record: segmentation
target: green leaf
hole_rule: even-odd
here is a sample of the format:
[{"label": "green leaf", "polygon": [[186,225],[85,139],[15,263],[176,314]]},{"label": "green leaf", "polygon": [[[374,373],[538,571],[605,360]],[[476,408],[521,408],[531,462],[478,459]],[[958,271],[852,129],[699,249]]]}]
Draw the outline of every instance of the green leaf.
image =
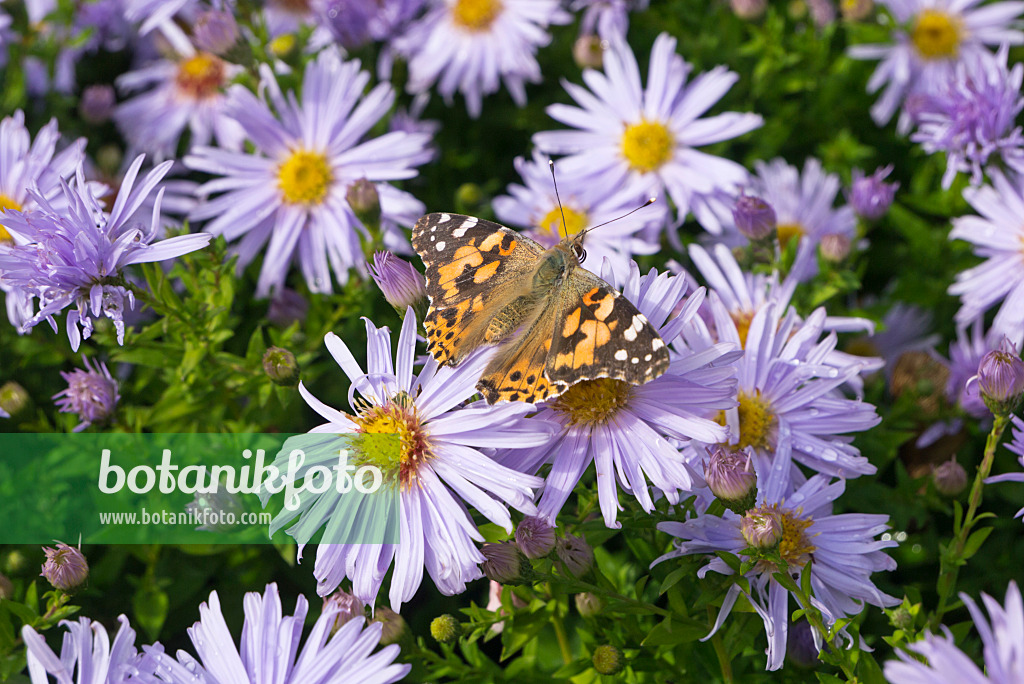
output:
[{"label": "green leaf", "polygon": [[696,641],[707,635],[710,630],[707,624],[688,618],[677,616],[669,616],[659,623],[647,634],[642,643],[643,647],[668,646]]},{"label": "green leaf", "polygon": [[976,531],[971,534],[966,542],[962,556],[963,560],[967,560],[975,555],[994,528],[988,527]]},{"label": "green leaf", "polygon": [[161,589],[151,584],[143,584],[136,592],[133,598],[133,607],[135,615],[135,622],[145,630],[149,639],[155,641],[158,637],[166,618],[169,605],[168,595]]}]

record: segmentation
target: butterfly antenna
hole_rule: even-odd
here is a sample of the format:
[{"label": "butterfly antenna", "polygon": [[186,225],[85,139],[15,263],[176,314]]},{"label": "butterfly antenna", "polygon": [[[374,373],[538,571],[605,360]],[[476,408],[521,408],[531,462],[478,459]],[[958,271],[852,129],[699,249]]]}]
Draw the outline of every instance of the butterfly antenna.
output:
[{"label": "butterfly antenna", "polygon": [[645,203],[621,216],[615,218],[587,229],[582,232],[587,233],[595,229],[627,217],[632,214],[656,202],[657,198],[655,197],[650,197]]},{"label": "butterfly antenna", "polygon": [[562,221],[562,228],[565,233],[565,237],[568,238],[568,230],[563,208],[560,199],[558,191],[555,170],[555,165],[553,160],[549,159],[549,168],[552,176],[554,188]]}]

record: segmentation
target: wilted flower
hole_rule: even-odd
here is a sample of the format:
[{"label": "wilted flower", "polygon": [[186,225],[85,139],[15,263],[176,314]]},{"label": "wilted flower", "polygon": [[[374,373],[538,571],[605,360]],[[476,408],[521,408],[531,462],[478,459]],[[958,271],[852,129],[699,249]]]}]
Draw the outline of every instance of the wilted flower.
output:
[{"label": "wilted flower", "polygon": [[887,183],[883,181],[894,168],[890,165],[885,167],[878,168],[873,174],[865,176],[860,169],[853,169],[849,200],[854,211],[861,218],[872,221],[880,218],[888,211],[900,183]]},{"label": "wilted flower", "polygon": [[594,553],[592,548],[588,545],[583,537],[570,534],[557,540],[555,549],[558,557],[572,575],[576,577],[580,577],[590,570],[594,562]]},{"label": "wilted flower", "polygon": [[68,593],[75,591],[84,584],[88,577],[89,567],[85,557],[80,550],[59,541],[56,548],[44,547],[43,552],[47,556],[40,575],[47,579],[55,588]]},{"label": "wilted flower", "polygon": [[83,362],[87,370],[76,369],[70,373],[61,371],[61,375],[69,386],[52,397],[56,402],[60,412],[77,414],[82,422],[73,429],[76,433],[93,424],[105,422],[113,413],[120,398],[118,385],[103,362],[96,362],[95,368],[83,354]]},{"label": "wilted flower", "polygon": [[555,536],[554,529],[545,518],[535,516],[526,517],[516,528],[515,539],[517,547],[528,557],[533,559],[540,558],[548,555],[555,546]]}]

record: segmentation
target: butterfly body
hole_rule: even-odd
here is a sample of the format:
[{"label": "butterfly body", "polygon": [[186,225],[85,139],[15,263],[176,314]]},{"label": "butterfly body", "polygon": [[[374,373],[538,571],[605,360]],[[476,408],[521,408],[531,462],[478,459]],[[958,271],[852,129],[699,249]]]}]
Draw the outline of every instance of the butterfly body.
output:
[{"label": "butterfly body", "polygon": [[568,238],[547,249],[530,238],[492,222],[466,216],[439,213],[423,216],[413,229],[413,245],[425,263],[430,308],[425,321],[429,351],[439,363],[455,365],[482,345],[502,345],[483,373],[478,387],[488,402],[511,401],[538,402],[551,399],[581,380],[608,377],[638,385],[662,374],[668,367],[668,354],[663,341],[636,308],[608,284],[580,266],[583,233]]}]

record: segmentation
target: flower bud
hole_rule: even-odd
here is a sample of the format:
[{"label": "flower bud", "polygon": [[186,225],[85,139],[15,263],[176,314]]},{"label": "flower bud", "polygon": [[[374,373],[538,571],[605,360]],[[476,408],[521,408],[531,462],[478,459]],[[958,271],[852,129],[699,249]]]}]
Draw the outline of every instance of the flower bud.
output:
[{"label": "flower bud", "polygon": [[851,242],[848,236],[840,234],[826,234],[821,238],[820,245],[821,254],[824,259],[833,263],[839,263],[845,260],[849,255],[851,248]]},{"label": "flower bud", "polygon": [[374,256],[374,262],[371,268],[371,275],[388,302],[400,315],[404,315],[407,307],[425,304],[426,294],[425,278],[411,263],[402,259],[387,251],[377,251]]},{"label": "flower bud", "polygon": [[730,0],[730,6],[735,15],[739,18],[748,21],[760,18],[764,14],[767,2],[764,0]]},{"label": "flower bud", "polygon": [[379,194],[375,184],[365,179],[360,179],[351,184],[346,191],[346,199],[354,214],[365,227],[373,233],[379,231],[381,211]]},{"label": "flower bud", "polygon": [[501,584],[516,584],[521,581],[525,563],[523,556],[513,542],[503,542],[499,543],[485,543],[480,552],[485,556],[485,560],[481,565],[481,569],[486,577]]},{"label": "flower bud", "polygon": [[380,646],[384,646],[396,643],[405,636],[407,629],[407,625],[403,617],[388,607],[378,607],[375,612],[374,622],[382,623],[383,627],[380,642]]},{"label": "flower bud", "polygon": [[967,486],[968,477],[965,469],[953,458],[933,468],[932,476],[936,491],[945,496],[954,497],[961,493]]},{"label": "flower bud", "polygon": [[381,4],[362,0],[325,0],[324,5],[321,11],[326,19],[326,24],[334,38],[348,51],[353,51],[357,50],[371,39],[371,23],[376,12],[380,11]]},{"label": "flower bud", "polygon": [[430,625],[430,631],[433,638],[440,643],[447,644],[453,643],[458,640],[462,632],[462,627],[456,618],[449,614],[444,614],[434,619]]},{"label": "flower bud", "polygon": [[587,618],[594,617],[600,614],[606,605],[604,600],[599,596],[590,592],[584,592],[575,595],[574,599],[577,610],[582,617]]},{"label": "flower bud", "polygon": [[299,367],[293,354],[288,350],[274,346],[270,346],[263,356],[263,367],[266,374],[275,384],[288,387],[293,387],[297,384],[299,377]]},{"label": "flower bud", "polygon": [[360,599],[344,591],[339,590],[324,599],[322,613],[335,608],[337,612],[331,628],[331,635],[352,619],[365,616],[365,605]]},{"label": "flower bud", "polygon": [[0,599],[13,599],[14,593],[14,589],[13,584],[9,578],[2,574],[0,574]]},{"label": "flower bud", "polygon": [[599,69],[603,67],[603,53],[608,47],[607,43],[595,35],[580,35],[574,44],[572,52],[574,60],[577,66],[582,69],[588,68]]},{"label": "flower bud", "polygon": [[117,385],[106,366],[101,362],[97,362],[94,368],[83,354],[83,361],[87,370],[77,369],[69,373],[61,372],[62,376],[69,386],[52,397],[62,413],[76,413],[82,422],[73,430],[78,432],[93,424],[105,422],[113,413],[120,398]]},{"label": "flower bud", "polygon": [[67,593],[72,593],[84,584],[88,577],[89,569],[86,559],[80,550],[58,541],[57,548],[44,547],[43,550],[46,556],[40,575],[44,577],[57,589]]},{"label": "flower bud", "polygon": [[192,34],[194,44],[199,50],[223,56],[233,47],[240,37],[239,29],[232,12],[211,9],[201,12],[197,17],[193,26]]},{"label": "flower bud", "polygon": [[21,573],[27,566],[28,561],[26,555],[18,549],[14,549],[9,552],[4,559],[2,568],[4,572],[10,575],[16,575]]},{"label": "flower bud", "polygon": [[485,198],[484,194],[480,186],[474,183],[464,183],[456,190],[455,197],[457,207],[463,207],[467,210],[475,210],[481,206]]},{"label": "flower bud", "polygon": [[753,472],[749,455],[730,451],[722,447],[718,446],[709,451],[709,458],[705,468],[705,479],[712,493],[729,509],[742,515],[754,506],[756,497],[756,476]]},{"label": "flower bud", "polygon": [[205,492],[195,491],[193,500],[185,505],[185,511],[201,524],[195,528],[199,531],[226,532],[233,531],[244,510],[238,495],[227,491],[225,486],[218,486],[217,492]]},{"label": "flower bud", "polygon": [[776,214],[772,206],[762,199],[742,194],[737,200],[732,211],[735,224],[740,233],[752,241],[760,241],[768,238],[777,230],[777,221]]},{"label": "flower bud", "polygon": [[855,22],[863,20],[870,16],[874,8],[873,0],[840,0],[840,10],[843,17],[848,21]]},{"label": "flower bud", "polygon": [[890,623],[894,628],[906,631],[910,631],[914,628],[916,617],[915,613],[920,604],[914,606],[910,605],[908,599],[904,598],[903,602],[899,605],[891,609],[886,609],[885,612],[888,615]]},{"label": "flower bud", "polygon": [[594,554],[592,548],[588,545],[583,537],[568,535],[563,538],[559,538],[556,543],[556,554],[572,575],[576,577],[580,577],[590,570],[594,562]]},{"label": "flower bud", "polygon": [[982,398],[994,415],[1006,415],[1012,412],[1019,403],[1024,389],[1024,363],[1013,344],[1004,336],[999,348],[989,352],[982,358],[978,368],[977,380]]},{"label": "flower bud", "polygon": [[[858,169],[854,169],[852,173],[853,177],[849,197],[852,206],[856,214],[866,220],[873,221],[878,219],[886,213],[892,203],[899,184],[895,183],[885,183],[884,180],[893,169],[891,165],[877,169],[871,176],[866,176]],[[870,0],[862,0],[867,2],[870,10]]]},{"label": "flower bud", "polygon": [[775,547],[782,537],[783,531],[781,522],[778,515],[774,510],[763,508],[748,511],[741,520],[741,533],[749,546],[759,549],[769,549]]},{"label": "flower bud", "polygon": [[296,36],[291,33],[286,33],[278,36],[269,42],[267,47],[270,54],[274,56],[282,59],[287,57],[295,50],[297,42]]},{"label": "flower bud", "polygon": [[8,414],[8,416],[13,416],[21,412],[29,404],[29,396],[26,390],[19,384],[13,381],[9,381],[0,387],[0,410]]},{"label": "flower bud", "polygon": [[306,299],[296,291],[285,288],[275,290],[268,308],[267,317],[268,321],[282,328],[286,328],[296,322],[300,324],[304,322],[308,311],[309,305]]},{"label": "flower bud", "polygon": [[617,647],[610,645],[600,645],[593,650],[592,661],[595,670],[598,674],[605,675],[614,675],[619,673],[624,669],[625,663],[623,654]]},{"label": "flower bud", "polygon": [[116,103],[114,88],[108,84],[98,84],[86,87],[82,92],[79,103],[79,114],[85,122],[96,125],[104,123],[110,119]]},{"label": "flower bud", "polygon": [[823,28],[835,20],[836,12],[831,0],[807,0],[807,3],[811,18],[815,26],[819,28]]},{"label": "flower bud", "polygon": [[534,559],[545,557],[552,551],[555,545],[555,535],[554,530],[543,517],[527,517],[517,526],[515,536],[516,544],[522,553],[529,558]]}]

